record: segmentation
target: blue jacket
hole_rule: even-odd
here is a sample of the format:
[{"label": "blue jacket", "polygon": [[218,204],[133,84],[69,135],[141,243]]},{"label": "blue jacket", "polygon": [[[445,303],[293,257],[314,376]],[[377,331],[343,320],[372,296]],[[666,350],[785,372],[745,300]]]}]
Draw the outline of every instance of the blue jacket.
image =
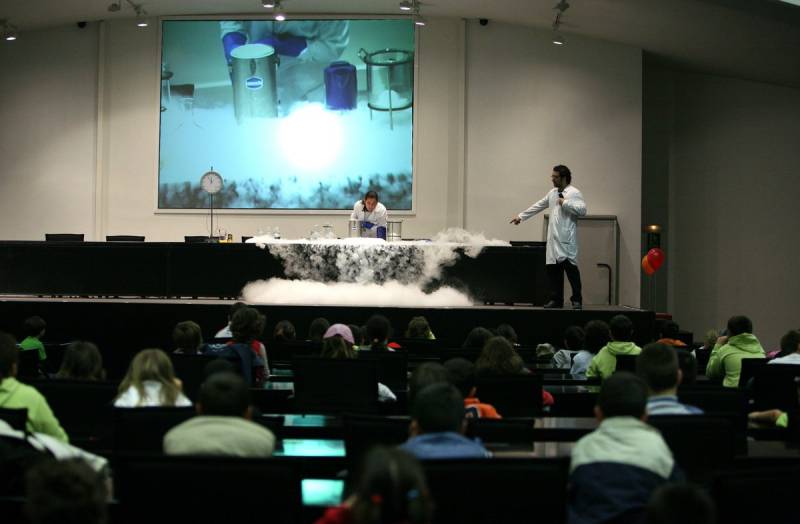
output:
[{"label": "blue jacket", "polygon": [[470,439],[461,434],[454,432],[438,432],[422,434],[411,438],[399,447],[421,459],[450,459],[473,458],[485,458],[490,457],[490,453],[478,442]]}]

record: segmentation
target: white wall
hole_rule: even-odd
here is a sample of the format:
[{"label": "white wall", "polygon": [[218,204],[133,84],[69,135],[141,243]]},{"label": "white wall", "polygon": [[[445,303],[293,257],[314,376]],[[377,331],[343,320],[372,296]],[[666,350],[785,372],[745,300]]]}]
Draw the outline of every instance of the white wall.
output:
[{"label": "white wall", "polygon": [[553,46],[550,32],[493,22],[484,27],[470,21],[467,27],[466,228],[481,230],[494,237],[516,240],[542,240],[542,214],[516,227],[508,224],[510,218],[543,196],[551,188],[550,173],[555,164],[566,164],[573,171],[573,184],[582,190],[591,215],[617,215],[621,227],[620,270],[620,304],[639,305],[638,265],[640,260],[641,226],[641,49],[570,36],[567,46]]},{"label": "white wall", "polygon": [[97,57],[97,26],[84,28],[69,27],[26,33],[17,42],[0,44],[0,169],[0,238],[17,240],[26,239],[43,240],[45,232],[91,233],[93,229],[93,183],[95,172]]},{"label": "white wall", "polygon": [[671,307],[682,326],[700,335],[708,328],[722,328],[731,315],[744,314],[752,317],[755,332],[765,346],[776,348],[781,335],[800,326],[797,312],[800,283],[797,272],[800,249],[796,234],[800,228],[800,175],[800,146],[800,90],[721,77],[675,73],[674,122],[669,163],[670,191],[670,231],[667,263],[671,265]]}]

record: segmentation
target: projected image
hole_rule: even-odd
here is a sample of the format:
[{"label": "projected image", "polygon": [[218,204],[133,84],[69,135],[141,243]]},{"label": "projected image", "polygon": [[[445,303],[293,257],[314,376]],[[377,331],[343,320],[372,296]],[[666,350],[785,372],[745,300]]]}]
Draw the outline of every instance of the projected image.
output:
[{"label": "projected image", "polygon": [[378,190],[381,202],[389,209],[410,210],[412,201],[412,128],[414,52],[414,24],[409,20],[163,21],[162,25],[161,109],[159,173],[159,209],[192,209],[209,207],[209,198],[200,185],[201,175],[212,168],[224,177],[224,188],[214,196],[214,208],[243,209],[349,209],[369,190]]}]

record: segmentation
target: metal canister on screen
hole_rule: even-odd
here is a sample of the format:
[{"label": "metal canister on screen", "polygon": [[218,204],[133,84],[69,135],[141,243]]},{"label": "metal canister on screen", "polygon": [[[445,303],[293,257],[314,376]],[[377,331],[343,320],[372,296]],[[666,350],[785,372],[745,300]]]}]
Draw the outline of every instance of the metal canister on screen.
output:
[{"label": "metal canister on screen", "polygon": [[273,47],[262,44],[248,44],[236,48],[231,52],[232,62],[232,78],[235,115],[238,122],[251,118],[266,118],[278,116],[278,103],[276,82],[277,68],[277,56]]}]

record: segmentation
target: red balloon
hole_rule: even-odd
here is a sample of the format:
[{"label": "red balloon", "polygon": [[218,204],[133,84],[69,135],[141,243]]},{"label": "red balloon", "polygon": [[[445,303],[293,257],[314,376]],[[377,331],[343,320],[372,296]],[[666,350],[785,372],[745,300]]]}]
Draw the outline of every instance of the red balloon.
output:
[{"label": "red balloon", "polygon": [[651,275],[655,273],[655,270],[651,265],[648,259],[647,255],[645,255],[642,259],[642,263],[641,263],[643,271],[648,275]]},{"label": "red balloon", "polygon": [[654,271],[658,270],[664,263],[665,255],[663,251],[659,248],[652,248],[647,252],[646,257],[650,265]]}]

